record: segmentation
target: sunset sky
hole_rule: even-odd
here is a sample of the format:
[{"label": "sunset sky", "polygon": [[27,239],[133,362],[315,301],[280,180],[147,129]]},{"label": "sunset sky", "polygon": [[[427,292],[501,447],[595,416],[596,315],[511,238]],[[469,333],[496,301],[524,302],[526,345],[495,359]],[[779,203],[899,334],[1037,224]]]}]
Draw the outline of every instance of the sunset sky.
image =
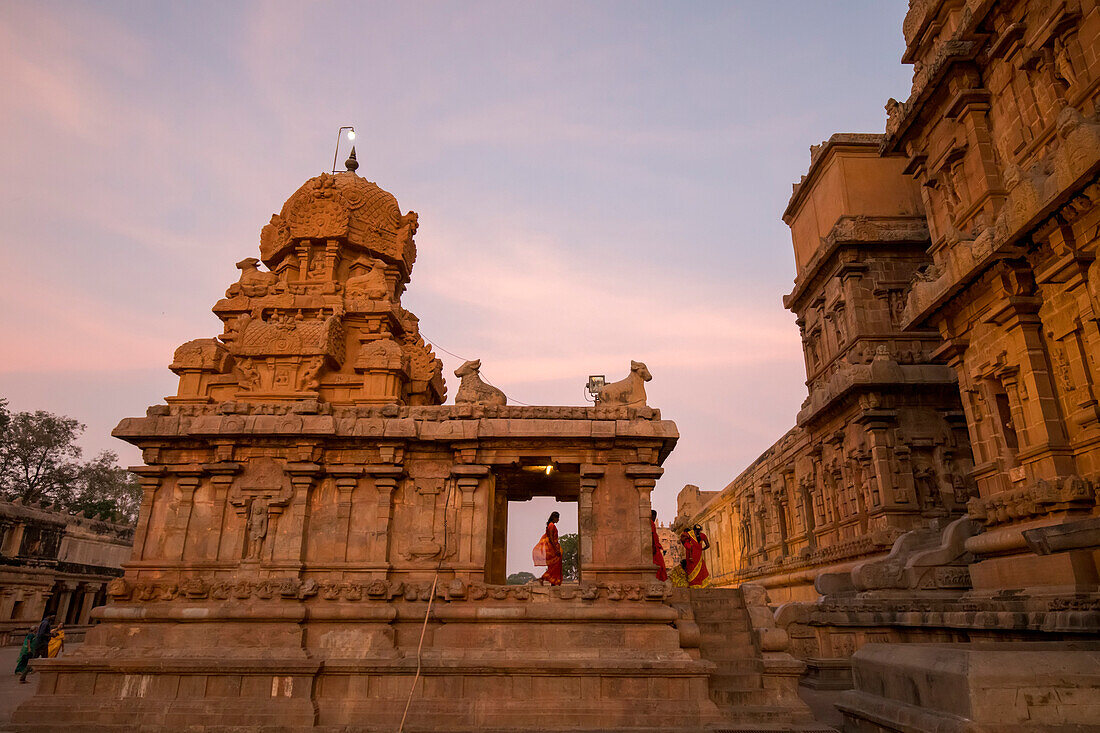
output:
[{"label": "sunset sky", "polygon": [[[0,259],[0,393],[16,410],[47,409],[85,422],[85,451],[115,450],[125,465],[140,462],[138,451],[108,435],[117,422],[174,393],[176,378],[166,369],[176,345],[222,331],[210,308],[239,274],[233,263],[257,252],[260,228],[303,181],[331,167],[338,126],[355,125],[360,173],[419,214],[418,257],[403,305],[418,315],[426,340],[458,355],[482,360],[482,373],[517,403],[584,404],[583,385],[589,373],[622,379],[634,358],[650,368],[649,403],[678,425],[682,437],[652,498],[664,522],[675,516],[675,495],[686,482],[719,490],[791,426],[806,391],[797,326],[780,302],[795,277],[790,235],[780,216],[815,144],[836,132],[881,132],[886,98],[907,98],[912,70],[900,63],[905,0],[689,2],[399,3],[56,2],[3,0],[0,4]],[[512,514],[509,569],[524,569],[547,512],[542,504]],[[459,360],[439,350],[453,402]]]}]

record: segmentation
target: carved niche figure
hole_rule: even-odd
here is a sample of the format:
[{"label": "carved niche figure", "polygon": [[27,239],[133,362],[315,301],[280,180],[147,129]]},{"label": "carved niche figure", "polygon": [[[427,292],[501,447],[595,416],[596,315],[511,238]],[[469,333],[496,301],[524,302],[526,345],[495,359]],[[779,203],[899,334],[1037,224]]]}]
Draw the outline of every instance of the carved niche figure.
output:
[{"label": "carved niche figure", "polygon": [[651,374],[644,363],[631,360],[631,373],[623,380],[605,385],[598,390],[598,399],[601,404],[608,405],[645,406],[647,400],[644,384],[652,379]]},{"label": "carved niche figure", "polygon": [[263,501],[254,500],[250,505],[247,527],[248,533],[248,560],[260,560],[264,541],[268,532],[269,516],[269,509]]},{"label": "carved niche figure", "polygon": [[248,257],[235,264],[241,271],[240,279],[226,290],[226,297],[230,298],[242,295],[249,297],[261,297],[272,293],[279,292],[284,289],[277,273],[261,271],[257,267],[259,260],[253,257]]},{"label": "carved niche figure", "polygon": [[504,406],[508,403],[506,396],[501,390],[486,383],[480,378],[479,371],[481,363],[479,359],[468,361],[455,370],[454,374],[461,379],[460,385],[456,397],[456,404],[483,404],[497,406]]}]

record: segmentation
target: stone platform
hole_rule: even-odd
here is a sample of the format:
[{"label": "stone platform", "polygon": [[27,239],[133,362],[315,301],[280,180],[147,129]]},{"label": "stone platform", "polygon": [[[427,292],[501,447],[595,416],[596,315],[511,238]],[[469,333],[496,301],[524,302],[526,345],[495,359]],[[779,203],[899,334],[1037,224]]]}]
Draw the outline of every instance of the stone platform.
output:
[{"label": "stone platform", "polygon": [[[797,676],[777,675],[754,645],[751,616],[738,589],[688,591],[654,583],[644,586],[446,586],[434,601],[420,658],[421,668],[404,730],[412,731],[825,731],[796,696]],[[427,602],[426,589],[409,584],[355,600],[274,597],[265,605],[208,600],[112,605],[86,644],[67,658],[38,662],[41,681],[37,695],[16,711],[10,729],[24,733],[55,733],[74,729],[93,732],[154,731],[289,733],[368,733],[397,730],[416,674],[418,645]]]},{"label": "stone platform", "polygon": [[855,689],[841,694],[837,706],[844,715],[846,733],[893,733],[901,731],[936,731],[942,733],[1081,733],[1100,730],[1100,642],[1050,642],[935,644],[868,644],[852,656]]}]

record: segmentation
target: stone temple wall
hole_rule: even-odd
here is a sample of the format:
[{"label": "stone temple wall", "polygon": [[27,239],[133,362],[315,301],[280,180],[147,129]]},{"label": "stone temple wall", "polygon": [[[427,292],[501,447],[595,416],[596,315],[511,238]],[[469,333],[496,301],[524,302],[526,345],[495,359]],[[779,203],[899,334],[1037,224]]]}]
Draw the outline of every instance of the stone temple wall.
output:
[{"label": "stone temple wall", "polygon": [[783,218],[791,227],[799,269],[794,288],[783,303],[796,314],[804,348],[808,395],[794,427],[719,494],[697,509],[692,521],[702,523],[713,543],[707,560],[716,584],[761,583],[775,602],[813,599],[815,577],[885,553],[902,533],[962,515],[973,491],[969,443],[954,374],[934,353],[941,342],[933,330],[904,331],[901,316],[910,283],[931,261],[921,199],[916,186],[902,175],[903,161],[879,155],[883,136],[838,134],[812,150],[810,171],[796,187]]},{"label": "stone temple wall", "polygon": [[68,639],[81,638],[89,623],[92,609],[106,602],[106,587],[109,581],[122,575],[122,565],[129,558],[133,539],[133,527],[101,519],[69,514],[50,507],[0,500],[0,637],[7,643],[21,643],[23,633],[48,614],[70,627]]}]

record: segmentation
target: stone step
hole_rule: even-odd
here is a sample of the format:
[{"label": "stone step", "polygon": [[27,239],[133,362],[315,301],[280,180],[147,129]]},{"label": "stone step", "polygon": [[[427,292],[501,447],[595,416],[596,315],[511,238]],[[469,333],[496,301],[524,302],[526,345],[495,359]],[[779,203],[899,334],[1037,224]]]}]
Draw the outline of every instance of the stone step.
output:
[{"label": "stone step", "polygon": [[712,692],[763,692],[761,675],[757,673],[727,672],[719,670],[709,676],[709,685]]},{"label": "stone step", "polygon": [[703,620],[710,621],[726,621],[748,623],[748,614],[742,609],[694,609],[693,615],[697,621]]},{"label": "stone step", "polygon": [[700,629],[700,633],[711,633],[724,634],[742,632],[747,632],[750,628],[747,620],[710,620],[697,618],[696,622]]},{"label": "stone step", "polygon": [[751,654],[741,653],[719,653],[706,656],[707,660],[713,662],[717,667],[717,673],[737,673],[741,674],[756,673],[760,671],[760,664]]},{"label": "stone step", "polygon": [[726,648],[745,649],[747,654],[753,651],[751,633],[746,630],[741,630],[721,632],[713,631],[704,631],[700,629],[700,649],[709,648]]},{"label": "stone step", "polygon": [[754,731],[788,731],[800,733],[836,733],[835,729],[815,721],[808,710],[798,711],[788,708],[771,705],[718,705],[723,721],[713,729],[712,733],[738,733]]}]

